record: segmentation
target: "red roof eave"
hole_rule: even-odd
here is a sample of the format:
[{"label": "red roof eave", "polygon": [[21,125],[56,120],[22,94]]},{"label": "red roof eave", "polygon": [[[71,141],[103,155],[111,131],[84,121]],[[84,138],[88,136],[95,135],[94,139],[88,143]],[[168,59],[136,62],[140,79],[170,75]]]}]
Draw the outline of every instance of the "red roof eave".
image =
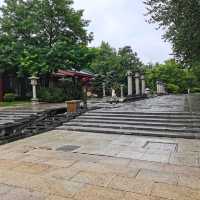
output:
[{"label": "red roof eave", "polygon": [[73,71],[67,70],[68,71],[62,70],[58,70],[58,72],[53,75],[55,75],[61,77],[75,77],[82,78],[93,79],[94,77],[93,76],[88,74],[84,74],[80,72]]}]

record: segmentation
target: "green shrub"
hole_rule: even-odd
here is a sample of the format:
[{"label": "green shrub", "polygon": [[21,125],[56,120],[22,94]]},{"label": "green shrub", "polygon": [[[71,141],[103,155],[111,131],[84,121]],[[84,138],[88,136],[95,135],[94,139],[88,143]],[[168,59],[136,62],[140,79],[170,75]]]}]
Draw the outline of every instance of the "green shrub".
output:
[{"label": "green shrub", "polygon": [[167,91],[170,93],[176,94],[180,92],[180,87],[178,85],[172,84],[168,83],[170,84],[167,84]]},{"label": "green shrub", "polygon": [[194,87],[196,88],[192,88],[191,91],[193,93],[200,93],[200,88]]},{"label": "green shrub", "polygon": [[7,102],[11,102],[15,101],[16,97],[17,96],[13,93],[5,93],[4,97],[4,101]]},{"label": "green shrub", "polygon": [[57,103],[62,102],[66,100],[66,96],[64,90],[60,88],[41,88],[38,93],[39,100],[43,102],[53,103]]}]

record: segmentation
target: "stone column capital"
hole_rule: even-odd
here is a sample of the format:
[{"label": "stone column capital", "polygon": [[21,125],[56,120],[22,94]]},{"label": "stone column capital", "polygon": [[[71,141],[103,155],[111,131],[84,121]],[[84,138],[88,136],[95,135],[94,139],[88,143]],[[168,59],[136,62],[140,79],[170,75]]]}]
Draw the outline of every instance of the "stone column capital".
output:
[{"label": "stone column capital", "polygon": [[132,76],[133,74],[131,70],[128,70],[127,72],[127,76]]},{"label": "stone column capital", "polygon": [[144,74],[143,76],[142,74],[140,77],[141,80],[144,80],[145,78]]},{"label": "stone column capital", "polygon": [[136,72],[135,74],[135,78],[139,78],[140,76],[139,72]]}]

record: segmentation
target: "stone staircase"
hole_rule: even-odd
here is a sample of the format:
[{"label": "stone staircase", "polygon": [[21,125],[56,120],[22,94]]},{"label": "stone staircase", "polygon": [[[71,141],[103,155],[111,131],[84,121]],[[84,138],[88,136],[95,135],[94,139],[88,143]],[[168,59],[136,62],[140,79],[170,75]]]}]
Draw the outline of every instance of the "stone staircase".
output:
[{"label": "stone staircase", "polygon": [[112,134],[123,134],[128,135],[149,136],[166,137],[179,138],[196,139],[196,138],[200,139],[200,113],[178,112],[124,112],[104,110],[97,110],[88,112],[81,116],[65,124],[57,129],[64,130],[83,132],[103,133]]}]

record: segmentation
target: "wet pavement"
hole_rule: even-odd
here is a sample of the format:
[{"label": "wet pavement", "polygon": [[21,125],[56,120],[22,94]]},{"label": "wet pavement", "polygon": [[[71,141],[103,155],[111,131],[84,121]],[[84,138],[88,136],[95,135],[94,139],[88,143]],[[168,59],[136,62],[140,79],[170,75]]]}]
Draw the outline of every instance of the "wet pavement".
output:
[{"label": "wet pavement", "polygon": [[8,112],[14,112],[12,113],[17,112],[41,112],[51,109],[61,108],[66,107],[66,104],[64,103],[40,103],[36,104],[26,103],[27,104],[16,106],[4,107],[0,107],[0,113],[3,112],[7,111]]},{"label": "wet pavement", "polygon": [[56,130],[2,146],[0,148],[1,153],[0,158],[0,199],[5,200],[25,200],[29,199],[34,200],[200,200],[200,140],[169,139],[145,137],[93,134],[85,132],[84,134],[78,132],[58,131]]},{"label": "wet pavement", "polygon": [[146,136],[164,137],[175,138],[196,139],[200,139],[200,114],[199,109],[200,95],[168,95],[166,96],[161,96],[153,98],[122,104],[117,104],[116,107],[105,107],[97,110],[93,110],[86,113],[69,122],[63,124],[63,126],[59,127],[59,130],[63,130],[84,132],[114,134]]},{"label": "wet pavement", "polygon": [[[128,135],[104,134],[62,130],[55,130],[43,134],[21,140],[8,144],[0,146],[0,200],[66,200],[200,200],[200,140],[193,140],[177,138],[142,137],[138,136]],[[186,96],[181,96],[165,96],[137,102],[125,104],[117,108],[109,108],[117,111],[136,111],[145,112],[150,109],[153,112],[187,112],[189,111],[198,112],[198,96],[191,96],[190,101],[193,105],[189,104]]]},{"label": "wet pavement", "polygon": [[114,111],[122,111],[127,112],[125,111],[144,112],[200,112],[200,95],[198,94],[192,94],[190,95],[173,95],[161,96],[149,99],[128,103],[127,103],[119,108],[115,109],[112,110]]}]

